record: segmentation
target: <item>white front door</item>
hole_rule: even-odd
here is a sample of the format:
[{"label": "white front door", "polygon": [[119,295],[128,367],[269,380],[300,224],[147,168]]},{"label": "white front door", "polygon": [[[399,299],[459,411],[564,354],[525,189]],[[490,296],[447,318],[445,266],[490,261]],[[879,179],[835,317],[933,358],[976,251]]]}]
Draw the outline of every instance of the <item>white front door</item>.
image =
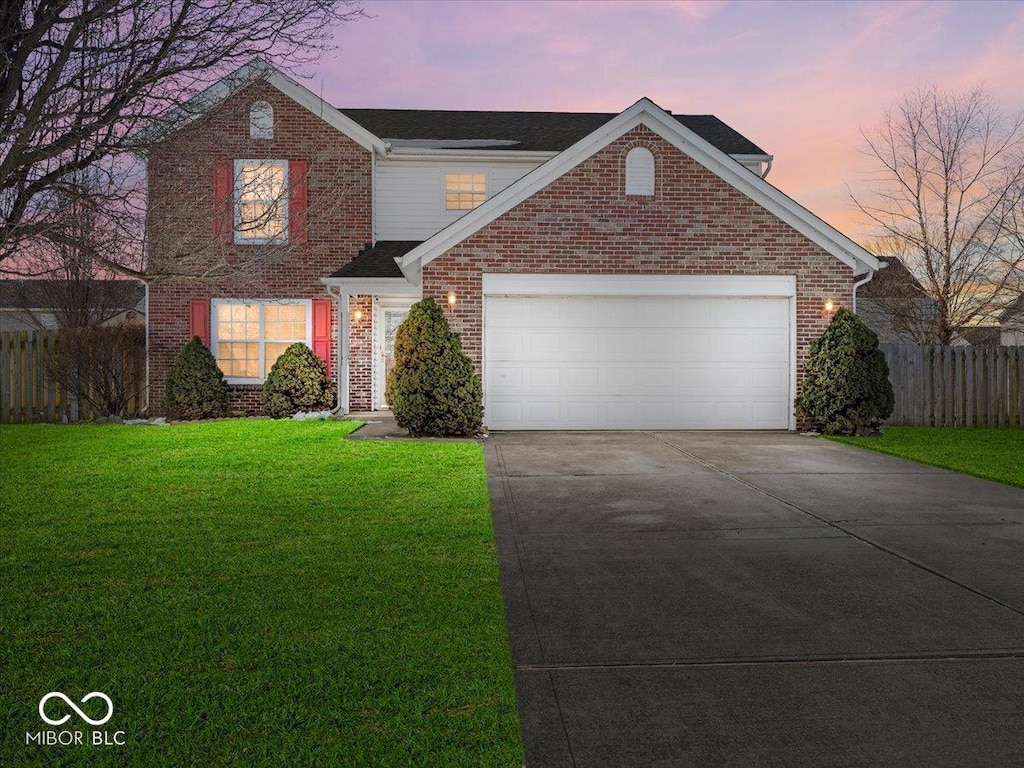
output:
[{"label": "white front door", "polygon": [[394,345],[398,328],[408,315],[413,300],[377,298],[374,303],[374,316],[373,320],[374,336],[373,409],[380,410],[388,408],[385,393],[387,375],[394,365]]}]

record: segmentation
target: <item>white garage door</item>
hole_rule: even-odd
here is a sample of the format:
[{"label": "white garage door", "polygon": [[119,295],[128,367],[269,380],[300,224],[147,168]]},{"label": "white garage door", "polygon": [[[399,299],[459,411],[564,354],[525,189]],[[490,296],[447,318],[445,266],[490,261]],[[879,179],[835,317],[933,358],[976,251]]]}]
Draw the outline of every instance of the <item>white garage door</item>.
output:
[{"label": "white garage door", "polygon": [[484,366],[486,423],[490,429],[787,429],[791,421],[790,300],[778,297],[584,296],[488,296],[485,300]]}]

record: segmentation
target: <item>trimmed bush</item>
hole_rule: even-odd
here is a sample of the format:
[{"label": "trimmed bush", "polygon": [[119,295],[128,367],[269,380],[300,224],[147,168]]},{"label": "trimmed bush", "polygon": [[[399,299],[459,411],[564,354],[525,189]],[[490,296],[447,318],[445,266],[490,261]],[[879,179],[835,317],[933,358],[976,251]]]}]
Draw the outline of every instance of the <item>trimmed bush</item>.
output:
[{"label": "trimmed bush", "polygon": [[228,402],[228,387],[223,374],[211,352],[204,346],[199,338],[195,337],[181,351],[174,362],[168,375],[166,390],[166,409],[171,418],[188,420],[220,417],[226,413]]},{"label": "trimmed bush", "polygon": [[398,424],[414,436],[471,436],[480,431],[482,422],[482,386],[471,362],[462,350],[459,336],[452,332],[442,310],[433,299],[427,298],[415,304],[397,332],[395,344],[395,365],[388,375],[386,396]]},{"label": "trimmed bush", "polygon": [[805,377],[801,391],[795,402],[798,414],[812,421],[816,427],[826,434],[861,434],[877,432],[882,422],[893,413],[894,395],[885,358],[879,347],[878,337],[851,311],[840,308],[827,330],[811,344],[809,357],[804,366]]},{"label": "trimmed bush", "polygon": [[336,403],[337,389],[336,383],[328,376],[325,362],[304,343],[295,343],[288,347],[274,364],[263,385],[261,400],[265,413],[274,418],[289,417],[300,411],[320,411],[333,409]]}]

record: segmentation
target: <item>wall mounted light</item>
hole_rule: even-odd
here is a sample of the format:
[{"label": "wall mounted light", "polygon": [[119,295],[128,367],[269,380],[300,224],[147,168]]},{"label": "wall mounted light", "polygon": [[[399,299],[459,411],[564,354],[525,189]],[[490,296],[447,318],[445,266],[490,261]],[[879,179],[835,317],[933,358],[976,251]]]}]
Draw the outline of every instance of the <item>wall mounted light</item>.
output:
[{"label": "wall mounted light", "polygon": [[449,291],[447,295],[447,305],[449,309],[453,309],[457,302],[457,297],[454,291]]},{"label": "wall mounted light", "polygon": [[822,308],[821,317],[824,319],[831,319],[832,316],[836,308],[834,301],[831,299],[826,299],[823,304]]},{"label": "wall mounted light", "polygon": [[357,322],[361,321],[363,317],[363,313],[361,309],[356,309],[353,313],[353,319]]}]

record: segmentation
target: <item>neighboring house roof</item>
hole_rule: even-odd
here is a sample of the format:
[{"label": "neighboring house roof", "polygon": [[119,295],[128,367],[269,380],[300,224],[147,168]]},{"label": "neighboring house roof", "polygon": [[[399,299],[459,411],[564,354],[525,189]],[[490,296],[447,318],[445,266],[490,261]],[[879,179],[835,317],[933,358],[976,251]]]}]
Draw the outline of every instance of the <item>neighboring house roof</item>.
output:
[{"label": "neighboring house roof", "polygon": [[999,317],[1000,326],[1024,327],[1024,294],[1023,294],[1004,308]]},{"label": "neighboring house roof", "polygon": [[[489,141],[490,145],[474,147],[481,149],[536,151],[563,151],[616,117],[615,113],[535,112],[519,111],[465,111],[351,108],[339,107],[340,111],[377,136],[387,141],[432,141],[442,145],[446,141],[460,142]],[[732,155],[767,155],[764,150],[713,115],[672,115],[675,119],[722,151]]]},{"label": "neighboring house roof", "polygon": [[416,280],[422,267],[519,204],[629,131],[643,125],[741,192],[860,274],[880,269],[882,264],[870,253],[803,207],[759,176],[750,172],[726,153],[699,135],[647,98],[643,98],[550,160],[524,176],[408,253],[401,262],[403,272],[412,280]]},{"label": "neighboring house roof", "polygon": [[[67,281],[53,280],[23,280],[7,279],[0,281],[0,308],[7,309],[49,310],[55,309],[55,298],[60,296],[61,285]],[[95,280],[90,287],[91,294],[96,297],[96,305],[106,304],[112,308],[120,306],[124,309],[133,309],[143,302],[145,295],[145,284],[134,280]]]},{"label": "neighboring house roof", "polygon": [[960,327],[958,334],[963,341],[972,346],[998,346],[1001,342],[1001,330],[999,326],[977,326],[969,328]]},{"label": "neighboring house roof", "polygon": [[355,258],[340,269],[331,274],[330,278],[405,278],[396,261],[418,245],[421,241],[378,241],[375,245],[360,252]]},{"label": "neighboring house roof", "polygon": [[902,260],[897,257],[877,256],[878,260],[888,266],[875,274],[872,280],[864,284],[858,288],[858,298],[876,299],[883,298],[916,298],[928,296],[922,286],[906,266]]}]

